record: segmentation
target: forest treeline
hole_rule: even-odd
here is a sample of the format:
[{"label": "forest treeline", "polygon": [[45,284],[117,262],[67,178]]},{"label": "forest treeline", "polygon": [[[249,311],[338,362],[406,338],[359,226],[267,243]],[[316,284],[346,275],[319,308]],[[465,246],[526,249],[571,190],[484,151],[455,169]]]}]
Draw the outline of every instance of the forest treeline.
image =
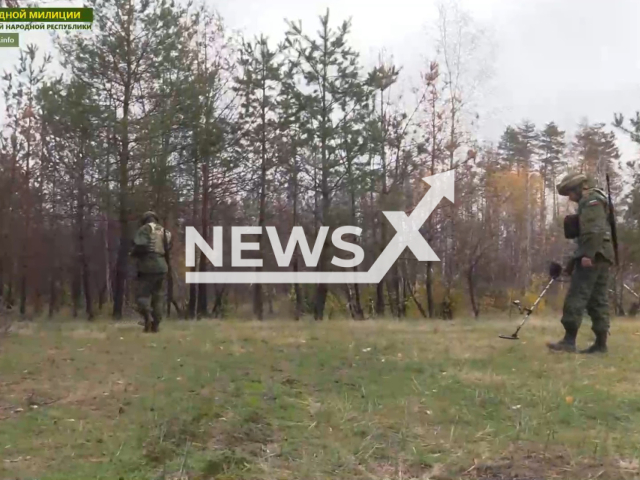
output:
[{"label": "forest treeline", "polygon": [[[433,56],[423,67],[415,97],[400,94],[401,68],[381,55],[376,67],[369,69],[351,44],[350,21],[336,21],[326,12],[309,28],[284,20],[281,39],[245,38],[228,30],[219,15],[208,7],[165,0],[96,0],[87,5],[95,9],[93,30],[57,36],[53,53],[27,44],[14,68],[3,74],[4,110],[0,148],[0,290],[3,306],[28,318],[62,313],[94,319],[99,314],[122,318],[132,311],[135,274],[128,253],[141,213],[152,208],[175,237],[168,288],[168,311],[181,318],[240,316],[245,318],[350,316],[356,320],[378,316],[433,318],[440,316],[444,299],[450,299],[458,316],[508,309],[513,298],[537,294],[551,260],[563,260],[573,247],[563,236],[562,218],[572,207],[555,194],[555,184],[570,168],[586,171],[604,187],[604,175],[611,174],[613,195],[616,200],[621,261],[612,289],[618,311],[627,303],[622,283],[633,287],[639,255],[640,174],[635,164],[621,165],[615,130],[640,143],[640,116],[631,121],[613,114],[610,124],[583,122],[572,136],[553,121],[538,126],[526,120],[508,127],[495,143],[480,142],[475,132],[478,117],[474,101],[488,67],[481,53],[482,31],[465,12],[442,5],[435,29]],[[410,211],[429,188],[421,178],[454,168],[456,179],[455,203],[443,199],[422,230],[441,261],[421,263],[407,249],[378,285],[185,285],[184,228],[192,225],[211,243],[212,226],[276,226],[284,245],[293,226],[302,226],[312,247],[321,226],[355,225],[363,229],[359,241],[366,259],[357,269],[367,270],[396,232],[381,211]],[[306,267],[297,248],[290,270],[331,270],[335,250],[328,240],[316,267]],[[265,234],[256,237],[266,272],[278,268]],[[202,254],[192,270],[209,271],[214,268]],[[226,265],[231,250],[226,238]]]}]

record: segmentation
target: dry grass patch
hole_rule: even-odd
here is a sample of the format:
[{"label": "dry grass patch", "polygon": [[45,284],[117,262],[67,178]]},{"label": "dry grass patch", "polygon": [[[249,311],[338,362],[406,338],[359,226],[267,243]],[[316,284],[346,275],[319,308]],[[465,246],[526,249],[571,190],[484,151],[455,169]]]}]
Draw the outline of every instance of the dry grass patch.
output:
[{"label": "dry grass patch", "polygon": [[506,377],[491,371],[483,371],[465,369],[454,373],[460,380],[479,386],[494,386],[505,385],[507,381]]},{"label": "dry grass patch", "polygon": [[107,337],[107,333],[103,331],[99,331],[92,329],[76,329],[78,330],[73,330],[65,332],[65,334],[75,339],[90,339],[105,340]]}]

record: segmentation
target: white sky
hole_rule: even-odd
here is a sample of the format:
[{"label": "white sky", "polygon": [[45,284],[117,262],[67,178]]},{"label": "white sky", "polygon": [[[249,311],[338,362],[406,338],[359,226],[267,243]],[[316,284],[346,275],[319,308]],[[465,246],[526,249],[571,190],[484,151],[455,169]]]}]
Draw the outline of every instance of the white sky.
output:
[{"label": "white sky", "polygon": [[[492,30],[497,52],[493,82],[483,105],[482,129],[482,137],[496,142],[506,125],[517,123],[526,118],[541,126],[550,120],[572,133],[580,119],[611,124],[615,111],[630,117],[640,106],[640,0],[461,0],[461,5]],[[402,84],[405,88],[417,85],[417,76],[433,46],[429,40],[429,29],[436,16],[436,0],[205,0],[222,14],[228,28],[252,35],[263,33],[275,41],[281,41],[286,27],[284,19],[302,20],[303,28],[311,33],[317,30],[319,16],[329,7],[334,24],[352,16],[352,42],[369,65],[383,48],[403,70]],[[47,34],[42,32],[20,32],[21,45],[32,42],[48,48]],[[1,48],[0,53],[0,71],[11,67],[17,58],[17,49]],[[637,157],[637,149],[624,137],[619,135],[623,158],[629,159]],[[81,2],[38,2],[42,6],[81,6]]]}]

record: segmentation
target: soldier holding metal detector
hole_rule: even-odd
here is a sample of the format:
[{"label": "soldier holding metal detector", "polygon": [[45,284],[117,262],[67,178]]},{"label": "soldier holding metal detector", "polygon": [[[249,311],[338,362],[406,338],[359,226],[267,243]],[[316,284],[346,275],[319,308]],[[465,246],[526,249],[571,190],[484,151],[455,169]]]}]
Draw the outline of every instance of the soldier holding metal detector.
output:
[{"label": "soldier holding metal detector", "polygon": [[607,339],[610,325],[608,292],[611,266],[615,260],[617,265],[617,242],[612,202],[602,190],[591,186],[588,177],[581,173],[571,173],[563,178],[557,188],[558,194],[578,203],[578,212],[564,218],[565,238],[577,240],[577,248],[566,268],[566,273],[571,276],[571,283],[565,300],[561,322],[565,330],[565,337],[557,343],[548,343],[548,348],[554,351],[576,352],[576,335],[582,323],[582,314],[586,309],[592,321],[592,329],[596,337],[594,345],[579,353],[603,353],[607,351]]}]

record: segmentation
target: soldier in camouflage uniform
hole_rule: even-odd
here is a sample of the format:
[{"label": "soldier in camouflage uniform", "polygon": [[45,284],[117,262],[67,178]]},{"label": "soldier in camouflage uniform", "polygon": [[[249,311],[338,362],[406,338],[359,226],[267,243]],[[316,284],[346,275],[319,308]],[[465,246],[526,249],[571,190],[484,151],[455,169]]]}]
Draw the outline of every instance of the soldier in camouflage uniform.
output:
[{"label": "soldier in camouflage uniform", "polygon": [[578,209],[575,224],[577,228],[576,235],[577,248],[565,270],[571,275],[571,283],[565,300],[561,322],[565,330],[565,336],[560,342],[547,344],[550,350],[576,352],[576,336],[581,325],[583,312],[586,309],[592,321],[592,329],[596,337],[595,344],[579,353],[603,353],[607,351],[607,338],[610,326],[608,292],[610,275],[609,271],[614,259],[610,226],[607,220],[607,215],[609,206],[606,194],[600,189],[592,187],[588,177],[583,174],[572,173],[564,177],[557,187],[558,194],[578,203]]},{"label": "soldier in camouflage uniform", "polygon": [[452,302],[449,296],[450,295],[445,295],[441,305],[441,315],[442,319],[448,320],[452,320],[453,318],[453,307]]},{"label": "soldier in camouflage uniform", "polygon": [[138,312],[142,315],[144,322],[144,332],[158,332],[160,322],[162,318],[162,296],[164,280],[168,270],[168,266],[165,256],[165,252],[171,249],[171,234],[160,225],[158,217],[154,212],[150,211],[144,214],[141,219],[141,224],[134,237],[131,255],[136,259],[137,277],[136,303]]}]

